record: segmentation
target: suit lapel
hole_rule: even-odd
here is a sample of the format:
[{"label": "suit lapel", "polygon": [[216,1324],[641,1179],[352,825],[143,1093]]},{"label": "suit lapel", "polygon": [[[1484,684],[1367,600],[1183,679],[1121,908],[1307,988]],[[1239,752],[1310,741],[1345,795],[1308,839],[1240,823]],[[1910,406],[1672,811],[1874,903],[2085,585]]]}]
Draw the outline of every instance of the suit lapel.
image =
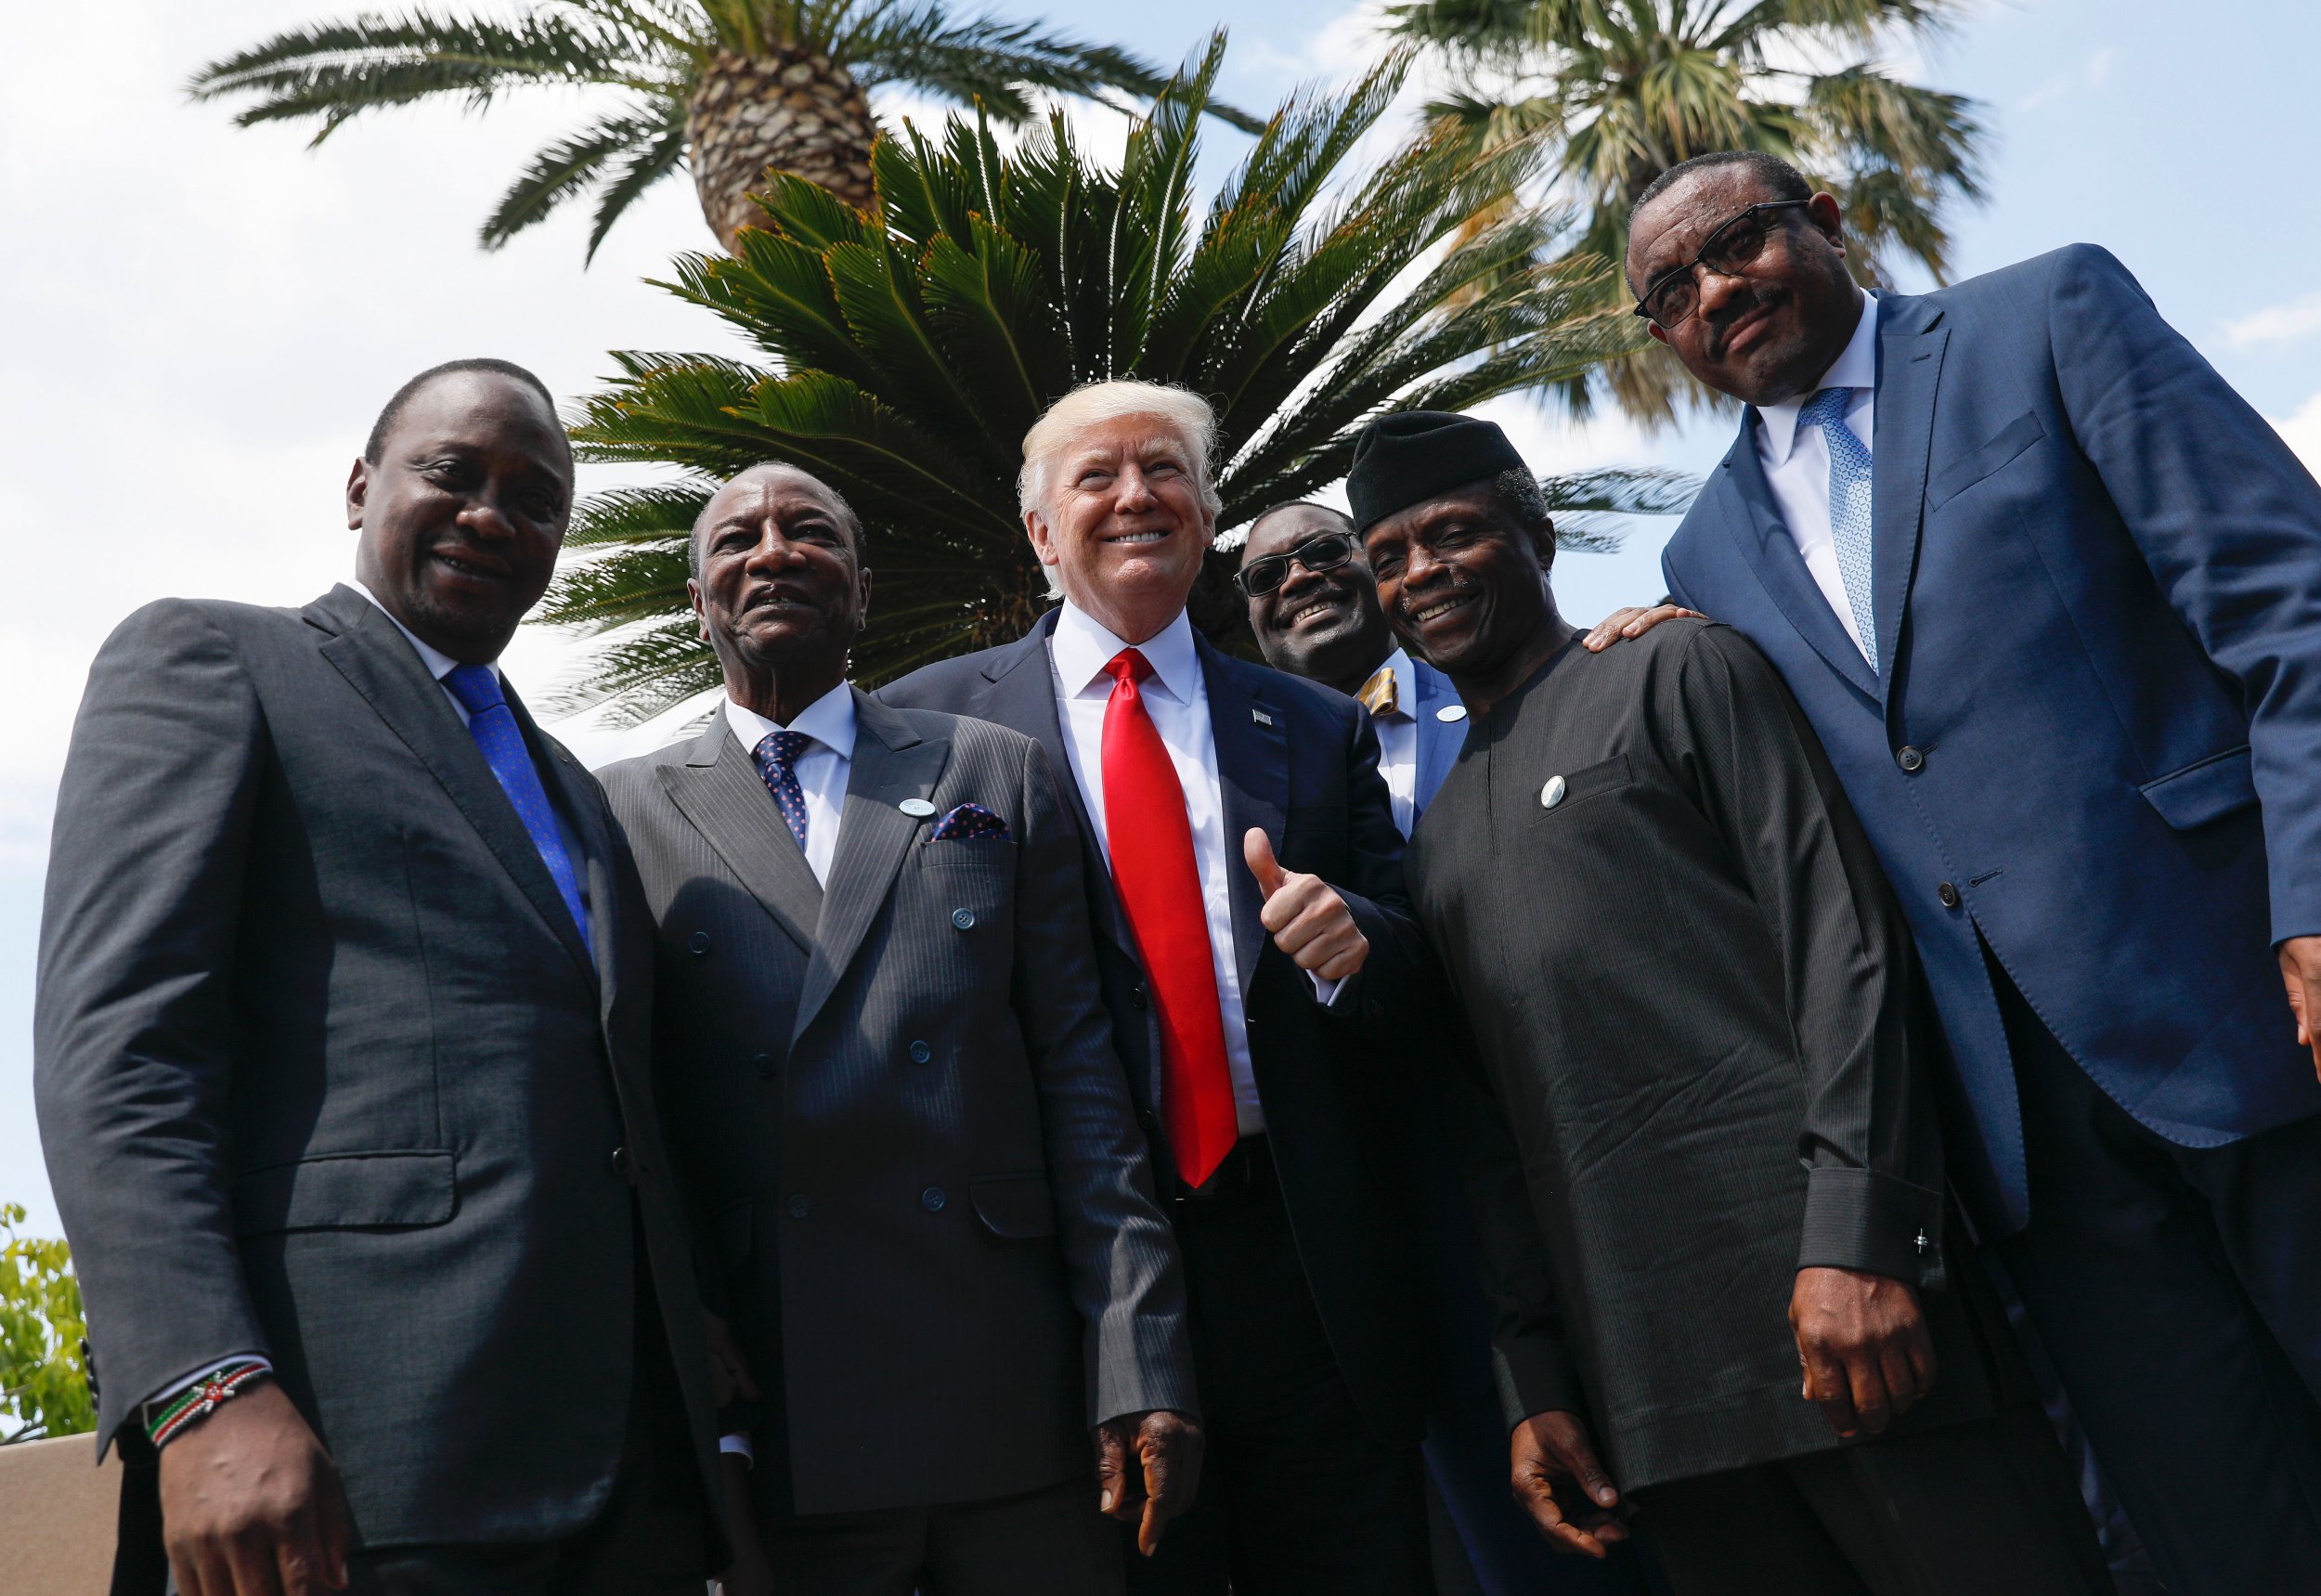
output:
[{"label": "suit lapel", "polygon": [[1096,888],[1094,893],[1096,928],[1127,955],[1141,962],[1121,910],[1106,860],[1066,747],[1057,696],[1057,681],[1047,645],[1059,612],[1051,611],[1018,642],[999,652],[985,668],[984,718],[1034,738],[1042,744],[1066,804],[1080,829],[1085,870]]},{"label": "suit lapel", "polygon": [[1782,518],[1757,452],[1754,435],[1756,417],[1754,409],[1744,415],[1739,436],[1718,468],[1711,490],[1729,496],[1723,521],[1768,593],[1802,638],[1838,673],[1874,702],[1880,697],[1879,682],[1813,579]]},{"label": "suit lapel", "polygon": [[320,653],[343,675],[436,780],[579,967],[593,981],[597,971],[567,906],[514,808],[442,689],[387,616],[353,590],[340,585],[306,611],[336,634],[320,645]]},{"label": "suit lapel", "polygon": [[1416,781],[1414,786],[1413,824],[1431,803],[1455,762],[1463,745],[1467,723],[1463,717],[1447,722],[1438,718],[1440,709],[1459,700],[1447,677],[1413,657],[1414,676],[1418,684]]},{"label": "suit lapel", "polygon": [[786,830],[757,768],[732,731],[721,707],[697,739],[683,763],[658,766],[661,782],[674,803],[768,914],[804,953],[811,954],[824,895],[803,854]]},{"label": "suit lapel", "polygon": [[901,715],[856,690],[857,735],[839,832],[811,956],[801,988],[792,1040],[802,1034],[851,962],[870,927],[888,901],[897,871],[924,823],[898,807],[905,798],[929,798],[947,762],[951,746],[947,739],[921,740]]},{"label": "suit lapel", "polygon": [[1934,409],[1948,334],[1938,307],[1928,315],[1925,300],[1887,295],[1879,299],[1878,371],[1873,451],[1873,551],[1874,603],[1882,681],[1891,680],[1922,529]]},{"label": "suit lapel", "polygon": [[1289,766],[1282,710],[1265,700],[1256,669],[1239,670],[1196,632],[1196,648],[1202,667],[1220,786],[1227,882],[1239,982],[1245,1004],[1266,935],[1261,920],[1263,899],[1256,880],[1243,860],[1242,838],[1251,828],[1263,829],[1278,855],[1289,794]]}]

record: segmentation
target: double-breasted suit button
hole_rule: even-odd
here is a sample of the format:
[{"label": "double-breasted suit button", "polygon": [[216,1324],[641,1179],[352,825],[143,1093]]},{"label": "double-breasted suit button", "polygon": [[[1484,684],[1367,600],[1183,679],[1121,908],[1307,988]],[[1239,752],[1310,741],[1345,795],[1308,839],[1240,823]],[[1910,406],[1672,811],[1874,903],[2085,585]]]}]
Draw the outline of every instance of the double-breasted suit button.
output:
[{"label": "double-breasted suit button", "polygon": [[787,1199],[786,1209],[789,1217],[801,1221],[809,1215],[810,1206],[808,1197],[802,1193],[794,1193]]},{"label": "double-breasted suit button", "polygon": [[772,1077],[775,1072],[775,1062],[772,1055],[767,1053],[760,1053],[754,1056],[753,1064],[757,1073],[761,1077]]},{"label": "double-breasted suit button", "polygon": [[1160,1129],[1160,1122],[1158,1113],[1151,1109],[1148,1109],[1139,1111],[1137,1117],[1140,1126],[1150,1135],[1159,1135]]},{"label": "double-breasted suit button", "polygon": [[1900,769],[1907,773],[1914,773],[1922,769],[1926,761],[1926,756],[1923,750],[1913,746],[1905,746],[1897,752],[1896,759]]},{"label": "double-breasted suit button", "polygon": [[695,931],[689,941],[689,950],[695,956],[705,955],[710,949],[710,939],[707,931]]},{"label": "double-breasted suit button", "polygon": [[952,921],[955,928],[964,930],[973,928],[975,922],[975,915],[972,910],[961,906],[953,913]]},{"label": "double-breasted suit button", "polygon": [[920,1201],[923,1208],[930,1213],[939,1213],[946,1206],[947,1197],[940,1187],[931,1186],[925,1188],[920,1195]]},{"label": "double-breasted suit button", "polygon": [[612,1171],[616,1176],[626,1180],[633,1180],[634,1161],[629,1149],[625,1146],[616,1148],[611,1156]]},{"label": "double-breasted suit button", "polygon": [[1960,892],[1954,884],[1949,881],[1943,881],[1938,885],[1937,895],[1941,905],[1947,909],[1954,909],[1960,906],[1962,901]]},{"label": "double-breasted suit button", "polygon": [[908,1055],[912,1061],[918,1064],[925,1064],[930,1061],[932,1057],[932,1048],[925,1040],[914,1040],[909,1045]]},{"label": "double-breasted suit button", "polygon": [[1148,1007],[1149,999],[1147,988],[1141,983],[1135,986],[1132,990],[1131,995],[1133,1006],[1140,1011]]}]

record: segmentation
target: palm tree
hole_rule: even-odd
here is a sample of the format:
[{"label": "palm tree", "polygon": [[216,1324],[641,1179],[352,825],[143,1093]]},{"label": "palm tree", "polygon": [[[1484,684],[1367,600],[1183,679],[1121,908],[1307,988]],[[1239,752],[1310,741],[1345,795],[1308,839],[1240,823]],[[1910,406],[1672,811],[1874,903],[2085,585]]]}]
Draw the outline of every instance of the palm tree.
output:
[{"label": "palm tree", "polygon": [[[688,162],[706,220],[726,248],[756,214],[746,197],[769,169],[797,174],[860,207],[871,202],[871,152],[877,127],[865,91],[898,83],[1018,124],[1035,114],[1027,87],[1111,101],[1122,91],[1151,95],[1165,77],[1126,52],[981,15],[957,21],[934,0],[550,0],[512,21],[417,9],[292,30],[201,69],[188,86],[195,99],[248,98],[236,123],[315,121],[317,145],[358,113],[443,97],[479,110],[511,89],[580,86],[617,91],[618,98],[587,125],[537,153],[482,227],[479,243],[491,250],[593,188],[597,195],[589,259],[622,214],[653,184]],[[1219,104],[1211,111],[1253,133],[1256,121]]]},{"label": "palm tree", "polygon": [[[1947,279],[1951,242],[1945,214],[1952,201],[1981,198],[1979,162],[1986,135],[1972,99],[1900,82],[1880,65],[1874,52],[1889,36],[1940,33],[1959,18],[1969,0],[1420,0],[1390,8],[1389,32],[1430,48],[1490,87],[1438,98],[1428,113],[1480,145],[1509,137],[1546,138],[1557,147],[1552,176],[1588,213],[1576,247],[1616,261],[1624,252],[1628,209],[1659,174],[1689,157],[1723,149],[1762,149],[1790,161],[1843,200],[1856,275],[1868,286],[1887,285],[1898,258],[1913,259],[1938,281]],[[1642,419],[1666,420],[1678,396],[1705,397],[1661,349],[1605,370],[1621,403]],[[1584,407],[1585,391],[1569,387],[1566,396]]]},{"label": "palm tree", "polygon": [[[1134,126],[1119,170],[1094,165],[1057,115],[1005,154],[984,119],[953,118],[937,140],[911,128],[876,147],[875,207],[866,214],[801,179],[776,177],[733,255],[681,258],[674,292],[720,315],[769,357],[768,367],[703,356],[622,353],[613,385],[589,400],[575,436],[584,460],[677,468],[677,480],[608,492],[582,505],[541,618],[604,637],[571,707],[608,702],[614,720],[641,720],[719,681],[685,603],[686,536],[718,481],[750,463],[777,458],[807,467],[845,495],[862,519],[877,598],[854,657],[858,678],[874,684],[925,662],[1018,636],[1039,615],[1046,585],[1023,535],[1014,489],[1022,435],[1046,405],[1083,381],[1129,375],[1185,384],[1210,396],[1219,414],[1223,526],[1342,477],[1361,425],[1391,408],[1457,409],[1566,377],[1638,343],[1633,318],[1601,312],[1609,263],[1545,253],[1568,218],[1518,206],[1475,235],[1443,248],[1486,199],[1521,182],[1534,151],[1520,142],[1480,150],[1432,130],[1363,173],[1345,169],[1405,75],[1399,54],[1344,94],[1294,96],[1265,125],[1241,166],[1197,219],[1191,189],[1197,124],[1222,58],[1221,34]],[[1606,471],[1554,481],[1555,498],[1573,512],[1666,511],[1681,504],[1685,484],[1663,473]],[[1243,627],[1216,562],[1196,600],[1196,616],[1220,636]],[[1461,292],[1486,278],[1499,286],[1485,297]]]}]

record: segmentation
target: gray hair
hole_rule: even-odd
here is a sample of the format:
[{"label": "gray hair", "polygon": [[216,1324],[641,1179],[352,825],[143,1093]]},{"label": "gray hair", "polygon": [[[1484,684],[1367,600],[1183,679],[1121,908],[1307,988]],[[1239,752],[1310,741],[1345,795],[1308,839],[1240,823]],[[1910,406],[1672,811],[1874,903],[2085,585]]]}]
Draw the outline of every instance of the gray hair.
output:
[{"label": "gray hair", "polygon": [[1502,509],[1528,527],[1551,521],[1551,508],[1543,488],[1534,474],[1525,467],[1512,467],[1493,477],[1491,486],[1492,497]]}]

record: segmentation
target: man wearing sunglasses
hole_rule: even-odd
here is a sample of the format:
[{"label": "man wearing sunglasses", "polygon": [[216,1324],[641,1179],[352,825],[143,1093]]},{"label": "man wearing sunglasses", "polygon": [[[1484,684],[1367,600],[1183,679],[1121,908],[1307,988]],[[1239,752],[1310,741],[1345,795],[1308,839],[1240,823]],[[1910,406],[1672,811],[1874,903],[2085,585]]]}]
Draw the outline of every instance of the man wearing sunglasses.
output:
[{"label": "man wearing sunglasses", "polygon": [[2170,326],[2113,256],[2078,245],[1925,296],[1865,295],[1849,277],[1839,201],[1770,157],[1727,152],[1676,166],[1639,199],[1625,264],[1653,332],[1702,382],[1750,406],[1734,446],[1665,552],[1670,593],[1744,632],[1773,662],[1817,733],[1903,903],[1949,1042],[1953,1175],[2020,1292],[2106,1472],[2178,1596],[2308,1588],[2321,1554],[2321,491],[2275,433]]},{"label": "man wearing sunglasses", "polygon": [[[1628,1548],[1615,1548],[1609,1566],[1557,1558],[1507,1490],[1506,1431],[1490,1371],[1487,1322],[1469,1223],[1446,1151],[1448,1138],[1432,1080],[1415,1081],[1409,1110],[1413,1162],[1424,1215],[1433,1339],[1424,1452],[1433,1496],[1432,1540],[1437,1583],[1444,1595],[1641,1590],[1641,1575]],[[1401,647],[1388,625],[1352,519],[1329,506],[1299,500],[1264,510],[1251,524],[1236,577],[1260,651],[1271,666],[1356,697],[1371,714],[1396,824],[1407,837],[1456,762],[1465,737],[1467,712],[1448,677]],[[1587,647],[1596,651],[1686,611],[1665,606],[1617,610],[1588,633]]]}]

